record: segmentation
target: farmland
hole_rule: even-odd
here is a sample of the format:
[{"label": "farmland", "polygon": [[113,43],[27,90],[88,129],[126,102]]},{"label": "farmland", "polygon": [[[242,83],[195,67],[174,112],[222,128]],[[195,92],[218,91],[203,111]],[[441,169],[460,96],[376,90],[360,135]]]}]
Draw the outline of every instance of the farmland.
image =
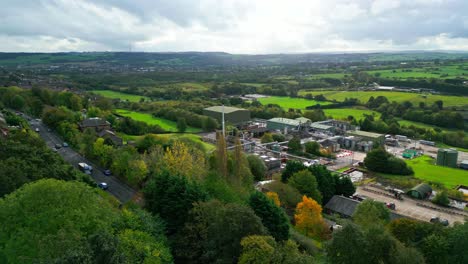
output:
[{"label": "farmland", "polygon": [[395,79],[402,79],[404,80],[413,78],[418,79],[426,79],[433,78],[440,79],[457,78],[468,79],[468,66],[465,64],[455,64],[453,65],[449,65],[426,67],[415,68],[393,69],[384,70],[368,71],[368,73],[374,76],[378,76],[382,78]]},{"label": "farmland", "polygon": [[126,100],[130,102],[141,102],[139,101],[143,98],[145,101],[149,101],[150,99],[149,97],[137,95],[129,94],[115,91],[109,90],[94,90],[93,93],[109,98],[114,99]]},{"label": "farmland", "polygon": [[[151,115],[151,114],[132,111],[127,110],[123,109],[116,109],[116,113],[123,116],[129,117],[137,121],[141,121],[146,123],[150,125],[157,125],[167,131],[173,131],[173,132],[177,131],[177,123],[173,121],[161,118],[158,118]],[[193,133],[202,131],[200,129],[188,126],[185,132],[189,132]]]},{"label": "farmland", "polygon": [[406,163],[412,167],[415,173],[414,176],[419,179],[427,181],[439,182],[445,185],[446,187],[451,188],[461,184],[464,185],[468,185],[468,171],[452,168],[434,165],[435,160],[430,157],[426,156],[422,156],[411,160],[406,160]]},{"label": "farmland", "polygon": [[345,98],[355,98],[359,100],[364,103],[368,101],[371,96],[375,97],[379,96],[383,96],[387,97],[389,101],[393,101],[400,102],[408,101],[416,105],[420,102],[423,102],[429,105],[433,104],[436,100],[442,100],[445,106],[461,106],[468,105],[468,98],[460,96],[432,95],[430,94],[424,95],[416,93],[396,92],[386,91],[341,91],[335,90],[313,91],[307,91],[303,90],[298,93],[301,95],[311,94],[315,96],[321,94],[325,96],[329,100],[335,100],[340,102],[345,100]]},{"label": "farmland", "polygon": [[336,109],[325,109],[323,110],[326,116],[331,116],[336,119],[346,119],[349,117],[347,116],[352,116],[357,120],[363,119],[365,114],[370,115],[376,114],[375,115],[376,117],[380,117],[380,113],[373,111],[365,109],[345,108],[340,108]]},{"label": "farmland", "polygon": [[306,109],[306,107],[315,105],[319,104],[324,105],[330,104],[330,102],[323,102],[301,98],[296,98],[277,96],[270,96],[272,97],[260,98],[258,100],[259,102],[264,105],[271,104],[276,104],[283,108],[287,110],[291,108],[296,109]]}]

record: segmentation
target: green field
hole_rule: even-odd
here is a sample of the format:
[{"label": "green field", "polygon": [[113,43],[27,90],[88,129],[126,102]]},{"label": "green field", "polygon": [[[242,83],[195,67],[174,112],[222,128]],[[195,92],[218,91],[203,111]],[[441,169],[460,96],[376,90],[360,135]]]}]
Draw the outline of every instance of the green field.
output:
[{"label": "green field", "polygon": [[[116,113],[123,116],[129,117],[137,121],[141,121],[146,123],[150,125],[157,125],[167,131],[171,131],[176,132],[177,130],[177,123],[173,121],[161,118],[158,118],[151,115],[151,114],[132,111],[131,111],[124,109],[116,109]],[[188,126],[186,130],[186,132],[194,133],[199,132],[201,132],[201,129]]]},{"label": "green field", "polygon": [[317,104],[326,105],[330,104],[330,102],[323,102],[301,98],[296,98],[277,96],[270,96],[272,97],[260,98],[258,100],[259,102],[264,105],[271,104],[276,104],[283,108],[287,110],[291,108],[296,109],[306,109],[307,106],[312,106]]},{"label": "green field", "polygon": [[406,163],[412,167],[415,173],[414,176],[419,179],[427,181],[439,182],[443,184],[448,188],[452,188],[458,185],[468,185],[468,171],[465,170],[446,167],[434,165],[435,160],[430,157],[426,156],[422,156],[411,160],[406,160]]},{"label": "green field", "polygon": [[434,65],[430,67],[424,67],[401,69],[392,69],[384,70],[368,71],[368,73],[374,76],[379,75],[380,78],[395,79],[400,79],[404,80],[413,78],[418,79],[427,79],[431,78],[440,79],[457,78],[468,79],[468,64],[454,64],[452,65]]},{"label": "green field", "polygon": [[[172,139],[177,139],[188,140],[196,143],[200,143],[202,144],[205,151],[208,152],[215,150],[215,145],[205,142],[201,140],[201,136],[194,134],[175,134],[170,133],[166,134],[152,134],[157,137],[168,140],[168,141]],[[118,134],[121,136],[127,141],[132,140],[136,141],[137,140],[143,137],[144,136],[137,136],[122,134]]]},{"label": "green field", "polygon": [[115,91],[109,90],[93,90],[92,92],[101,96],[113,99],[127,100],[130,102],[139,102],[142,98],[146,101],[149,101],[150,99],[149,97],[137,95],[129,94]]},{"label": "green field", "polygon": [[174,84],[174,85],[183,89],[183,90],[188,92],[193,91],[204,91],[209,89],[213,86],[211,84],[203,83],[185,82],[183,83],[178,83]]},{"label": "green field", "polygon": [[380,113],[374,111],[362,109],[348,108],[341,108],[337,109],[323,109],[327,117],[331,116],[336,119],[347,119],[350,115],[354,117],[357,120],[363,119],[365,117],[364,114],[370,115],[375,114],[376,118],[380,117]]},{"label": "green field", "polygon": [[442,100],[445,106],[459,106],[468,105],[468,97],[458,96],[432,95],[430,94],[424,95],[416,93],[396,92],[382,91],[341,91],[335,90],[313,91],[309,91],[301,90],[298,95],[312,94],[313,96],[321,94],[325,96],[329,100],[335,100],[339,102],[343,101],[347,98],[355,98],[361,101],[361,103],[366,103],[372,95],[374,97],[381,96],[385,96],[390,101],[402,102],[407,101],[411,102],[413,105],[417,105],[419,102],[423,102],[428,105],[432,105],[436,100]]}]

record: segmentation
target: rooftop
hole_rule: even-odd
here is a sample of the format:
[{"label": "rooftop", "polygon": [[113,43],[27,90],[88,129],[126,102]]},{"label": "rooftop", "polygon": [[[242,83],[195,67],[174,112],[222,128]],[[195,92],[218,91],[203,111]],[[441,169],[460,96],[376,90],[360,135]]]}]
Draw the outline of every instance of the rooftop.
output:
[{"label": "rooftop", "polygon": [[378,138],[383,136],[383,134],[376,133],[370,132],[360,130],[357,130],[353,131],[348,131],[347,133],[351,135],[367,137],[372,138]]},{"label": "rooftop", "polygon": [[299,126],[301,122],[297,120],[285,118],[274,118],[267,120],[270,122],[279,123],[294,126]]},{"label": "rooftop", "polygon": [[318,123],[313,123],[309,126],[312,128],[324,130],[327,130],[333,128],[333,126],[326,125]]},{"label": "rooftop", "polygon": [[[248,111],[245,109],[239,108],[227,106],[224,106],[224,113],[230,113],[238,111]],[[218,112],[222,113],[223,111],[223,106],[213,106],[211,107],[205,108],[204,110],[212,111],[214,112]]]},{"label": "rooftop", "polygon": [[303,117],[299,117],[299,118],[294,119],[298,121],[300,122],[303,123],[311,122],[311,120],[307,118]]},{"label": "rooftop", "polygon": [[105,125],[109,125],[111,124],[107,121],[103,119],[96,117],[92,117],[94,118],[88,118],[83,120],[81,124],[84,127],[95,127]]}]

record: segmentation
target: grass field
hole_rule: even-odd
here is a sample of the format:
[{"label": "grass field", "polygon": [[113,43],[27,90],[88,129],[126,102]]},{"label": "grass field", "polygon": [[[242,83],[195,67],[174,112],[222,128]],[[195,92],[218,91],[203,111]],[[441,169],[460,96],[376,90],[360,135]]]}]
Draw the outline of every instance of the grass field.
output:
[{"label": "grass field", "polygon": [[109,90],[93,90],[92,92],[101,96],[113,99],[127,100],[131,102],[139,102],[141,99],[142,97],[145,101],[149,101],[150,99],[149,97],[137,95],[129,94],[115,91]]},{"label": "grass field", "polygon": [[372,75],[379,74],[381,78],[398,79],[423,78],[422,79],[434,78],[439,79],[455,78],[459,78],[468,79],[468,65],[460,63],[461,64],[445,65],[440,66],[436,65],[429,67],[425,67],[402,69],[392,69],[384,70],[368,71],[368,73]]},{"label": "grass field", "polygon": [[[131,111],[124,109],[116,109],[116,112],[120,115],[124,116],[129,117],[135,120],[144,122],[150,125],[158,125],[162,128],[167,131],[172,131],[176,132],[177,130],[177,123],[173,121],[161,118],[158,118],[151,115],[151,114],[132,111]],[[188,126],[186,132],[196,133],[197,132],[201,132],[201,129]]]},{"label": "grass field", "polygon": [[207,83],[199,83],[189,82],[186,82],[182,83],[178,83],[174,84],[174,85],[183,89],[183,90],[188,92],[193,91],[204,91],[210,89],[212,85]]},{"label": "grass field", "polygon": [[296,98],[277,96],[270,96],[272,97],[260,98],[257,100],[264,105],[271,104],[276,104],[286,110],[291,108],[296,109],[306,109],[307,106],[312,106],[318,104],[324,105],[331,104],[328,102],[321,102],[313,100],[310,100],[302,98]]},{"label": "grass field", "polygon": [[[201,136],[194,134],[183,134],[170,133],[166,134],[152,134],[160,138],[163,138],[168,140],[168,141],[172,139],[178,139],[187,140],[195,142],[200,143],[202,144],[205,151],[208,152],[215,150],[215,145],[205,142],[201,140]],[[118,134],[121,136],[127,141],[132,140],[137,140],[143,137],[144,136],[135,136],[123,134]]]},{"label": "grass field", "polygon": [[406,160],[406,163],[412,167],[415,173],[414,177],[427,181],[440,182],[450,189],[460,184],[464,185],[468,185],[468,171],[465,170],[446,167],[434,165],[435,160],[430,157],[426,156],[422,156],[411,160]]},{"label": "grass field", "polygon": [[331,116],[336,119],[347,119],[347,117],[351,115],[357,120],[363,119],[365,117],[364,114],[371,115],[375,113],[376,117],[380,117],[380,113],[374,111],[362,109],[348,108],[340,108],[338,109],[323,109],[327,117]]},{"label": "grass field", "polygon": [[300,90],[299,95],[311,94],[315,96],[321,94],[325,96],[329,100],[335,100],[340,102],[345,100],[345,98],[356,98],[365,103],[368,101],[371,96],[375,97],[380,96],[385,96],[390,101],[402,102],[407,101],[411,102],[413,105],[417,105],[420,102],[424,102],[428,105],[432,105],[436,100],[442,100],[445,106],[459,106],[468,105],[468,97],[458,96],[432,95],[429,94],[424,97],[420,94],[416,93],[396,92],[380,91],[340,91],[334,90],[314,91],[310,91]]}]

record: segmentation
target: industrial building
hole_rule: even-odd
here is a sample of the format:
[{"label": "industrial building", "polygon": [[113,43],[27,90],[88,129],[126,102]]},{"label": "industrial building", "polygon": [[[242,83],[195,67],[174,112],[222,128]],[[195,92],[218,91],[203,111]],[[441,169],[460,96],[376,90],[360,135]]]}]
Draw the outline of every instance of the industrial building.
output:
[{"label": "industrial building", "polygon": [[318,124],[330,126],[334,127],[333,133],[334,132],[338,134],[344,134],[346,131],[351,130],[355,130],[355,126],[352,125],[348,122],[338,120],[330,119],[328,120],[321,121],[312,123],[314,124]]},{"label": "industrial building", "polygon": [[203,111],[203,115],[211,117],[217,119],[221,124],[222,120],[222,114],[224,111],[224,119],[226,123],[235,124],[239,124],[244,123],[250,121],[251,117],[250,116],[250,111],[245,109],[233,107],[225,106],[214,106],[206,108]]},{"label": "industrial building", "polygon": [[348,131],[345,133],[349,136],[353,136],[358,137],[365,141],[370,141],[380,143],[378,144],[383,145],[385,140],[385,138],[383,134],[376,133],[358,130],[350,130],[352,131]]},{"label": "industrial building", "polygon": [[310,125],[310,128],[315,131],[327,133],[334,133],[336,127],[328,125],[320,123],[321,122],[315,122]]},{"label": "industrial building", "polygon": [[437,160],[436,164],[442,166],[452,167],[455,168],[457,167],[458,153],[456,150],[452,149],[439,149],[437,155]]},{"label": "industrial building", "polygon": [[300,128],[301,122],[297,120],[293,119],[283,118],[274,118],[267,120],[267,129],[271,131],[278,130],[283,131],[287,133],[288,131],[297,130]]}]

